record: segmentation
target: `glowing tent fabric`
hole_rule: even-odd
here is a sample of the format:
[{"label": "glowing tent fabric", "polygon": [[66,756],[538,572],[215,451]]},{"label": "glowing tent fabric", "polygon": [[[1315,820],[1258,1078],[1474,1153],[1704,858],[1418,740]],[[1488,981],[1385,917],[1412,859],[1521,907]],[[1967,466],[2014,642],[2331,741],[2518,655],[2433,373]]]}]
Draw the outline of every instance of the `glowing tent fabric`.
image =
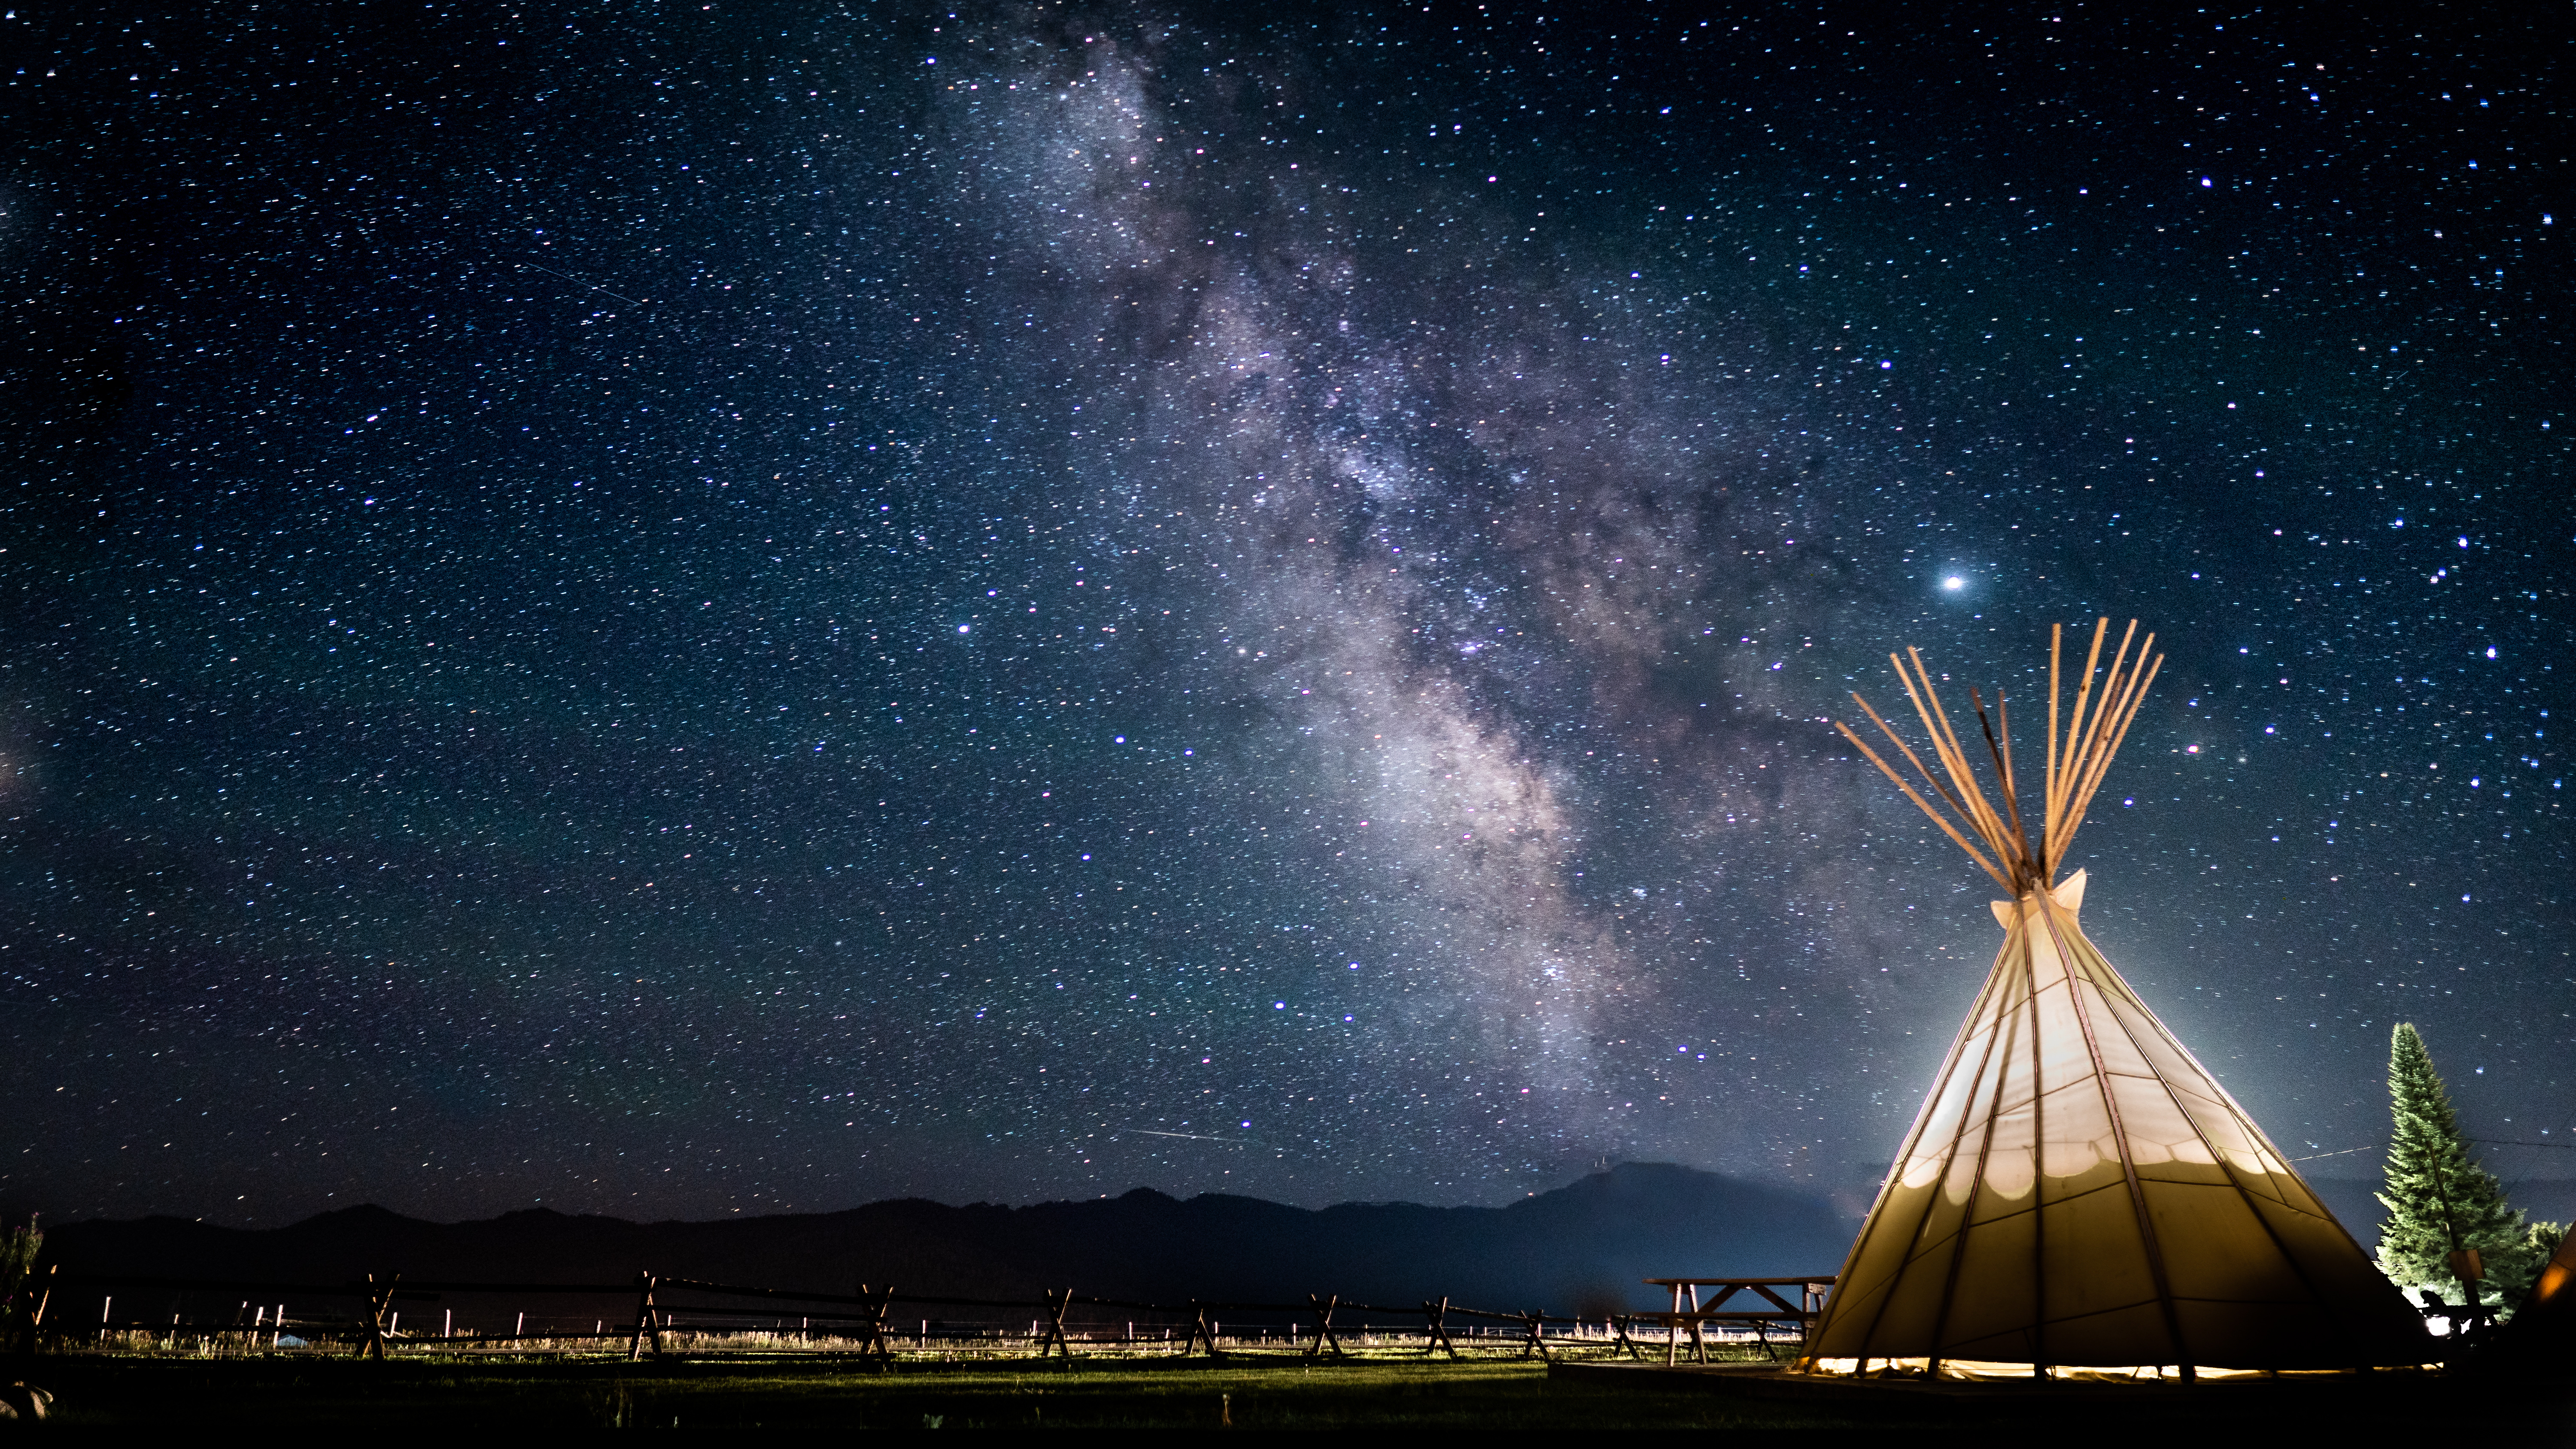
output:
[{"label": "glowing tent fabric", "polygon": [[2006,940],[1809,1338],[1805,1371],[2054,1372],[2338,1369],[2425,1362],[2435,1353],[2418,1317],[2240,1107],[2159,1021],[2078,927],[2084,872],[2050,886],[2055,867],[2154,670],[2122,643],[2091,721],[2085,713],[2107,621],[2098,627],[2075,714],[2059,738],[2054,647],[2044,830],[2033,847],[2013,796],[2008,716],[1999,730],[1976,703],[2004,808],[1985,800],[1918,658],[1906,682],[1948,779],[1936,778],[1900,740],[1896,745],[1954,817],[1948,820],[1871,750],[1861,747],[2017,898],[1993,903]]},{"label": "glowing tent fabric", "polygon": [[2568,1363],[2576,1362],[2576,1234],[2564,1239],[2510,1320],[2493,1330],[2490,1338],[2468,1362],[2471,1372],[2494,1379],[2529,1386],[2564,1382]]},{"label": "glowing tent fabric", "polygon": [[2076,921],[2086,879],[2080,870],[2053,891],[1994,905],[2007,941],[1844,1268],[1809,1350],[1817,1359],[1955,1360],[2100,1367],[2154,1365],[2304,1369],[2422,1362],[2432,1355],[2419,1319],[2245,1113],[2174,1038],[2083,934]]}]

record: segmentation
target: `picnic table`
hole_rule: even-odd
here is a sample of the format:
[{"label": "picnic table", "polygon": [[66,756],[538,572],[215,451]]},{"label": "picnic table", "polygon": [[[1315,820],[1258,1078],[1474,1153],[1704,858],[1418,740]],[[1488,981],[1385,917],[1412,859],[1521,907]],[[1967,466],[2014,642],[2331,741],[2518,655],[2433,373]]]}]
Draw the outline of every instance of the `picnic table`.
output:
[{"label": "picnic table", "polygon": [[[1782,1277],[1648,1278],[1644,1283],[1670,1289],[1671,1309],[1636,1315],[1661,1322],[1667,1329],[1667,1365],[1677,1363],[1682,1332],[1687,1328],[1695,1362],[1708,1363],[1704,1327],[1709,1323],[1736,1324],[1752,1328],[1768,1351],[1770,1344],[1767,1330],[1774,1324],[1794,1324],[1801,1338],[1821,1312],[1827,1294],[1836,1280],[1833,1274]],[[1758,1303],[1730,1309],[1726,1305],[1749,1292]],[[1701,1301],[1701,1289],[1717,1290],[1704,1306]],[[1795,1303],[1784,1294],[1795,1289]]]}]

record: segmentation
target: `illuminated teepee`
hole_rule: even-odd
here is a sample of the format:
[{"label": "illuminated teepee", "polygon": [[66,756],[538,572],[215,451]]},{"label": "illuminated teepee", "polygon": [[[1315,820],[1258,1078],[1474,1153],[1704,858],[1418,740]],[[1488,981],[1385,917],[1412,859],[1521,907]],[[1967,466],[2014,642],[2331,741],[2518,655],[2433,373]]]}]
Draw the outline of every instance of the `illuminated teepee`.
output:
[{"label": "illuminated teepee", "polygon": [[2350,1368],[2424,1362],[2435,1354],[2418,1318],[2244,1111],[2163,1025],[2078,928],[2085,873],[2055,879],[2068,847],[2160,664],[2132,622],[2104,672],[2102,619],[2063,731],[2059,720],[2061,631],[2053,631],[2043,801],[2035,839],[2021,811],[2007,710],[1970,694],[1997,793],[1984,789],[1917,653],[1892,659],[1930,738],[1937,774],[1856,694],[1855,700],[1921,780],[1920,791],[1847,726],[1836,726],[2013,898],[1993,905],[2006,940],[1849,1255],[1799,1366],[1806,1373],[1909,1372],[1957,1376],[2099,1373],[2193,1377],[2198,1370]]}]

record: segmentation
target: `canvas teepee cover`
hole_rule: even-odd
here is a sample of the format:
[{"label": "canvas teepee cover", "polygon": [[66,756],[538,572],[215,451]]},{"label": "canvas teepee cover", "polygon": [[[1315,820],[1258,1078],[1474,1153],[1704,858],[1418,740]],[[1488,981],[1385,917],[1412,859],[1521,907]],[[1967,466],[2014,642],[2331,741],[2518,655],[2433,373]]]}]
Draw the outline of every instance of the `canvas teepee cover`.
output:
[{"label": "canvas teepee cover", "polygon": [[2157,668],[2151,634],[2133,653],[2134,621],[2096,682],[2108,619],[2098,623],[2070,718],[2059,729],[2060,638],[2053,635],[2044,803],[2034,840],[2019,809],[2007,711],[1970,696],[1999,795],[1987,796],[1917,654],[1893,661],[1930,737],[1937,774],[1863,701],[1859,703],[1926,787],[1919,791],[1846,726],[1836,726],[2014,898],[1993,903],[2006,940],[1851,1251],[1801,1365],[1809,1371],[2137,1368],[2336,1369],[2427,1361],[2434,1352],[2419,1320],[2252,1120],[2162,1024],[2078,927],[2085,874],[2054,875]]}]

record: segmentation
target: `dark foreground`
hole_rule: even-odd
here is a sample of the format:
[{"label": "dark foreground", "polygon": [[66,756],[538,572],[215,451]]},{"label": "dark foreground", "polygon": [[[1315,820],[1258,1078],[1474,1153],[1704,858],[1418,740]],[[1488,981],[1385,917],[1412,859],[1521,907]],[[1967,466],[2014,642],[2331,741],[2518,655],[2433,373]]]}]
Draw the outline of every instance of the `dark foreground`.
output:
[{"label": "dark foreground", "polygon": [[25,1377],[56,1394],[51,1428],[200,1430],[236,1425],[286,1433],[327,1429],[404,1435],[477,1430],[811,1428],[837,1431],[947,1429],[1332,1429],[1392,1427],[1582,1431],[1759,1430],[1824,1441],[1874,1439],[1901,1428],[1935,1440],[2009,1432],[2082,1433],[2094,1443],[2153,1436],[2169,1443],[2389,1442],[2576,1443],[2576,1420],[2563,1396],[2553,1402],[2435,1378],[2409,1382],[2163,1390],[2079,1388],[2044,1395],[1751,1393],[1701,1377],[1647,1371],[1550,1373],[1536,1362],[1350,1363],[1165,1361],[908,1363],[883,1373],[833,1361],[479,1362],[417,1358],[382,1363],[309,1357],[185,1359],[74,1355],[39,1359]]}]

